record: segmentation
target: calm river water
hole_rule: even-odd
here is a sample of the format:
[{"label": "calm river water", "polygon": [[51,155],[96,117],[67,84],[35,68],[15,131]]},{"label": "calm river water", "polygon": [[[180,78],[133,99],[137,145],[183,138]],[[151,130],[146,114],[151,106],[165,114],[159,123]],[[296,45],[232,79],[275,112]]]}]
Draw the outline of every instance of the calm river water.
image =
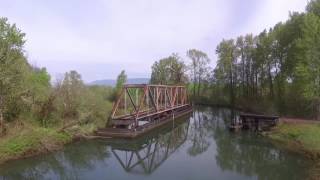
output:
[{"label": "calm river water", "polygon": [[74,143],[67,146],[62,151],[25,159],[13,161],[0,166],[0,179],[88,179],[94,180],[99,179],[142,180],[146,179],[159,180],[210,180],[215,179],[219,180],[230,179],[240,180],[249,179],[282,180],[306,179],[310,170],[311,162],[298,155],[280,149],[272,145],[266,138],[259,136],[252,132],[231,133],[228,129],[228,125],[231,119],[231,109],[199,107],[189,117],[185,117],[147,136],[134,141],[91,140]]}]

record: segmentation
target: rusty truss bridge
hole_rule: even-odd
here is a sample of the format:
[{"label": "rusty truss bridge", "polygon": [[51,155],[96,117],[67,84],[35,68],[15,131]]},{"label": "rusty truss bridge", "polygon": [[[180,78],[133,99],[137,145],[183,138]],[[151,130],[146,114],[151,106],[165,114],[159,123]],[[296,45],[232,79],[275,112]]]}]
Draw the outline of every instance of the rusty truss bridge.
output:
[{"label": "rusty truss bridge", "polygon": [[106,128],[100,129],[96,133],[101,136],[120,137],[135,137],[154,128],[162,125],[176,118],[192,111],[192,108],[188,100],[187,91],[185,86],[152,85],[146,84],[128,84],[124,85],[114,105]]}]

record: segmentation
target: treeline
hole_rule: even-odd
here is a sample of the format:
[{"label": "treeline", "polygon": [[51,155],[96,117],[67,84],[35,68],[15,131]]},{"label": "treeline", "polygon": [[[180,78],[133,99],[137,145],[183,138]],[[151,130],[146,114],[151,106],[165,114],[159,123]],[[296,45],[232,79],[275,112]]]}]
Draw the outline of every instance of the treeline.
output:
[{"label": "treeline", "polygon": [[228,105],[232,105],[247,110],[263,113],[276,113],[282,115],[295,116],[320,119],[320,4],[320,0],[311,0],[306,7],[306,12],[300,13],[295,12],[291,13],[289,18],[286,22],[277,24],[268,30],[264,30],[257,36],[250,34],[238,37],[235,39],[222,40],[216,48],[216,53],[218,57],[215,69],[209,66],[209,58],[205,53],[194,49],[187,52],[189,63],[185,63],[176,53],[155,63],[152,68],[151,82],[163,84],[189,84],[191,97],[198,103],[207,103]]},{"label": "treeline", "polygon": [[115,90],[110,87],[96,86],[88,86],[84,84],[79,73],[72,71],[65,73],[63,77],[52,84],[51,79],[45,68],[39,68],[29,64],[25,55],[23,47],[25,42],[25,35],[14,25],[9,24],[6,18],[0,18],[0,135],[4,135],[9,129],[9,125],[13,123],[18,123],[23,124],[27,122],[33,125],[35,121],[39,126],[46,127],[54,127],[60,129],[66,128],[70,126],[86,124],[91,123],[95,125],[104,125],[112,106],[111,102],[115,95]]},{"label": "treeline", "polygon": [[[187,84],[193,101],[203,104],[207,103],[214,104],[232,105],[248,110],[266,113],[277,113],[282,115],[297,116],[320,119],[320,0],[309,1],[304,13],[291,13],[289,19],[284,23],[278,23],[272,28],[263,31],[257,36],[250,34],[232,39],[222,41],[215,50],[218,56],[216,68],[211,67],[209,58],[206,53],[193,49],[187,51],[188,62],[183,60],[178,54],[173,54],[154,63],[152,67],[151,84]],[[65,73],[62,78],[53,83],[45,68],[35,67],[29,64],[24,52],[25,35],[14,25],[9,24],[6,18],[0,18],[0,135],[5,134],[9,123],[19,122],[36,121],[40,126],[64,128],[70,126],[92,123],[96,125],[105,124],[111,107],[127,77],[124,71],[119,74],[116,88],[97,86],[89,86],[84,84],[79,73],[72,71]]]},{"label": "treeline", "polygon": [[[214,71],[215,96],[219,96],[239,105],[244,106],[260,107],[259,111],[274,111],[284,115],[303,116],[307,117],[320,118],[320,14],[320,0],[315,0],[309,2],[304,13],[291,13],[289,19],[284,23],[278,23],[271,29],[262,31],[257,37],[250,34],[236,38],[237,39],[224,40],[219,44],[216,50],[218,57],[217,66]],[[267,108],[272,106],[273,109]]]},{"label": "treeline", "polygon": [[177,53],[173,53],[171,56],[161,59],[155,62],[152,66],[152,70],[150,82],[152,84],[180,85],[189,84],[189,91],[192,93],[190,97],[194,100],[198,99],[203,96],[204,91],[207,87],[209,83],[210,75],[210,65],[209,67],[210,60],[207,55],[207,54],[199,50],[192,49],[187,51],[187,55],[191,63],[186,63]]}]

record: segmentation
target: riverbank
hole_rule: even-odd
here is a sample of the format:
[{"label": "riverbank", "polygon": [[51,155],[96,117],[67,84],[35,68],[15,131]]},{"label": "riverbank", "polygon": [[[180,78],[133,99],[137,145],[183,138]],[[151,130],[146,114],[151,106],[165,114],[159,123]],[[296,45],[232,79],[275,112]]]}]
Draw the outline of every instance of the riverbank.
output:
[{"label": "riverbank", "polygon": [[280,120],[280,124],[273,129],[268,135],[273,141],[274,139],[275,144],[291,151],[296,151],[294,152],[302,153],[306,156],[312,159],[320,159],[320,123],[317,121],[304,120],[292,119],[285,118]]},{"label": "riverbank", "polygon": [[84,136],[92,134],[96,129],[95,125],[89,124],[81,126],[77,125],[71,127],[67,129],[62,130],[58,128],[46,128],[40,127],[36,125],[27,124],[23,124],[11,129],[6,136],[0,138],[0,164],[4,163],[10,160],[19,159],[28,157],[40,154],[51,152],[62,149],[64,145],[72,142]]},{"label": "riverbank", "polygon": [[[309,175],[309,160],[299,155],[285,152],[269,143],[267,139],[259,137],[253,132],[234,133],[230,134],[227,128],[231,116],[231,110],[225,108],[195,107],[194,116],[182,118],[181,121],[175,123],[175,128],[171,124],[155,130],[144,136],[129,142],[121,140],[97,140],[81,141],[68,144],[57,153],[52,153],[6,163],[0,167],[0,179],[73,179],[82,178],[101,179],[107,177],[108,179],[137,180],[146,178],[151,179],[244,179],[270,179],[274,180],[293,179],[307,179]],[[131,166],[121,166],[132,156]],[[145,166],[148,171],[140,168]],[[174,172],[171,167],[175,167]],[[145,161],[138,160],[145,159]]]}]

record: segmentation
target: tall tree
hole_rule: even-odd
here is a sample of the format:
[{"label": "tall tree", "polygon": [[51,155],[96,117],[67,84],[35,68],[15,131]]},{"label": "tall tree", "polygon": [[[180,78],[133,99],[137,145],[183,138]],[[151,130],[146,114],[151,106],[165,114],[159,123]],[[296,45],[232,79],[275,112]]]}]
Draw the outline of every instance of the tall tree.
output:
[{"label": "tall tree", "polygon": [[[278,23],[272,28],[263,31],[257,36],[247,35],[238,37],[234,46],[234,40],[224,40],[217,46],[218,62],[214,72],[214,86],[221,89],[228,88],[231,101],[234,97],[243,99],[241,106],[249,106],[250,109],[254,109],[260,111],[265,111],[269,108],[270,112],[277,112],[283,114],[288,114],[297,116],[316,117],[320,120],[320,47],[319,43],[320,37],[320,0],[313,0],[308,3],[305,13],[290,12],[290,18],[284,23]],[[243,91],[235,91],[241,89]]]},{"label": "tall tree", "polygon": [[236,43],[237,52],[240,63],[239,64],[239,74],[240,78],[239,82],[241,85],[242,92],[242,96],[244,96],[246,91],[246,85],[245,87],[246,78],[245,80],[246,70],[246,60],[245,62],[246,57],[245,48],[245,43],[244,38],[245,37],[241,36],[237,38]]},{"label": "tall tree", "polygon": [[263,71],[263,76],[266,76],[262,79],[266,81],[268,85],[270,99],[274,97],[274,85],[273,81],[274,77],[273,73],[274,63],[272,56],[272,37],[270,37],[270,33],[268,33],[265,29],[263,32],[259,34],[257,44],[257,49],[258,57],[260,62],[259,63],[261,67],[261,71]]},{"label": "tall tree", "polygon": [[16,116],[20,107],[15,105],[22,101],[22,96],[28,92],[24,88],[25,79],[28,68],[27,62],[23,54],[23,46],[25,42],[24,38],[25,34],[20,31],[15,25],[11,25],[8,23],[6,18],[0,18],[0,134],[3,134],[5,130],[4,125],[5,119],[9,120],[11,118]]},{"label": "tall tree", "polygon": [[67,72],[66,72],[59,91],[60,91],[62,104],[63,104],[63,108],[62,112],[63,112],[62,116],[65,118],[77,118],[79,114],[79,108],[81,105],[81,101],[83,93],[85,89],[81,76],[77,71],[71,70],[73,71]]},{"label": "tall tree", "polygon": [[221,81],[225,81],[227,85],[229,90],[230,95],[229,93],[230,103],[234,105],[235,93],[234,95],[235,83],[235,62],[237,58],[236,57],[236,47],[234,41],[235,40],[223,40],[217,47],[216,52],[218,55],[218,59],[217,66],[215,71],[216,75],[216,78],[224,79]]},{"label": "tall tree", "polygon": [[198,98],[200,96],[201,84],[206,77],[208,77],[210,70],[209,66],[210,60],[206,53],[203,52],[199,50],[193,49],[191,49],[187,51],[187,56],[190,58],[191,62],[189,66],[191,71],[191,78],[193,82],[193,95],[195,98],[196,94],[196,87],[197,89],[197,94]]},{"label": "tall tree", "polygon": [[[320,119],[320,43],[319,45],[320,37],[320,17],[312,11],[305,16],[305,20],[303,26],[303,38],[299,41],[299,45],[303,53],[299,54],[301,60],[296,67],[295,75],[298,81],[297,81],[303,89],[303,93],[306,98],[311,101],[315,111],[317,119]],[[311,4],[314,5],[320,5],[319,4]],[[313,0],[312,3],[316,3]],[[307,7],[311,8],[310,6]]]},{"label": "tall tree", "polygon": [[118,97],[121,90],[123,86],[127,81],[127,76],[125,72],[125,70],[122,70],[120,74],[117,77],[117,78],[114,94],[114,100]]}]

